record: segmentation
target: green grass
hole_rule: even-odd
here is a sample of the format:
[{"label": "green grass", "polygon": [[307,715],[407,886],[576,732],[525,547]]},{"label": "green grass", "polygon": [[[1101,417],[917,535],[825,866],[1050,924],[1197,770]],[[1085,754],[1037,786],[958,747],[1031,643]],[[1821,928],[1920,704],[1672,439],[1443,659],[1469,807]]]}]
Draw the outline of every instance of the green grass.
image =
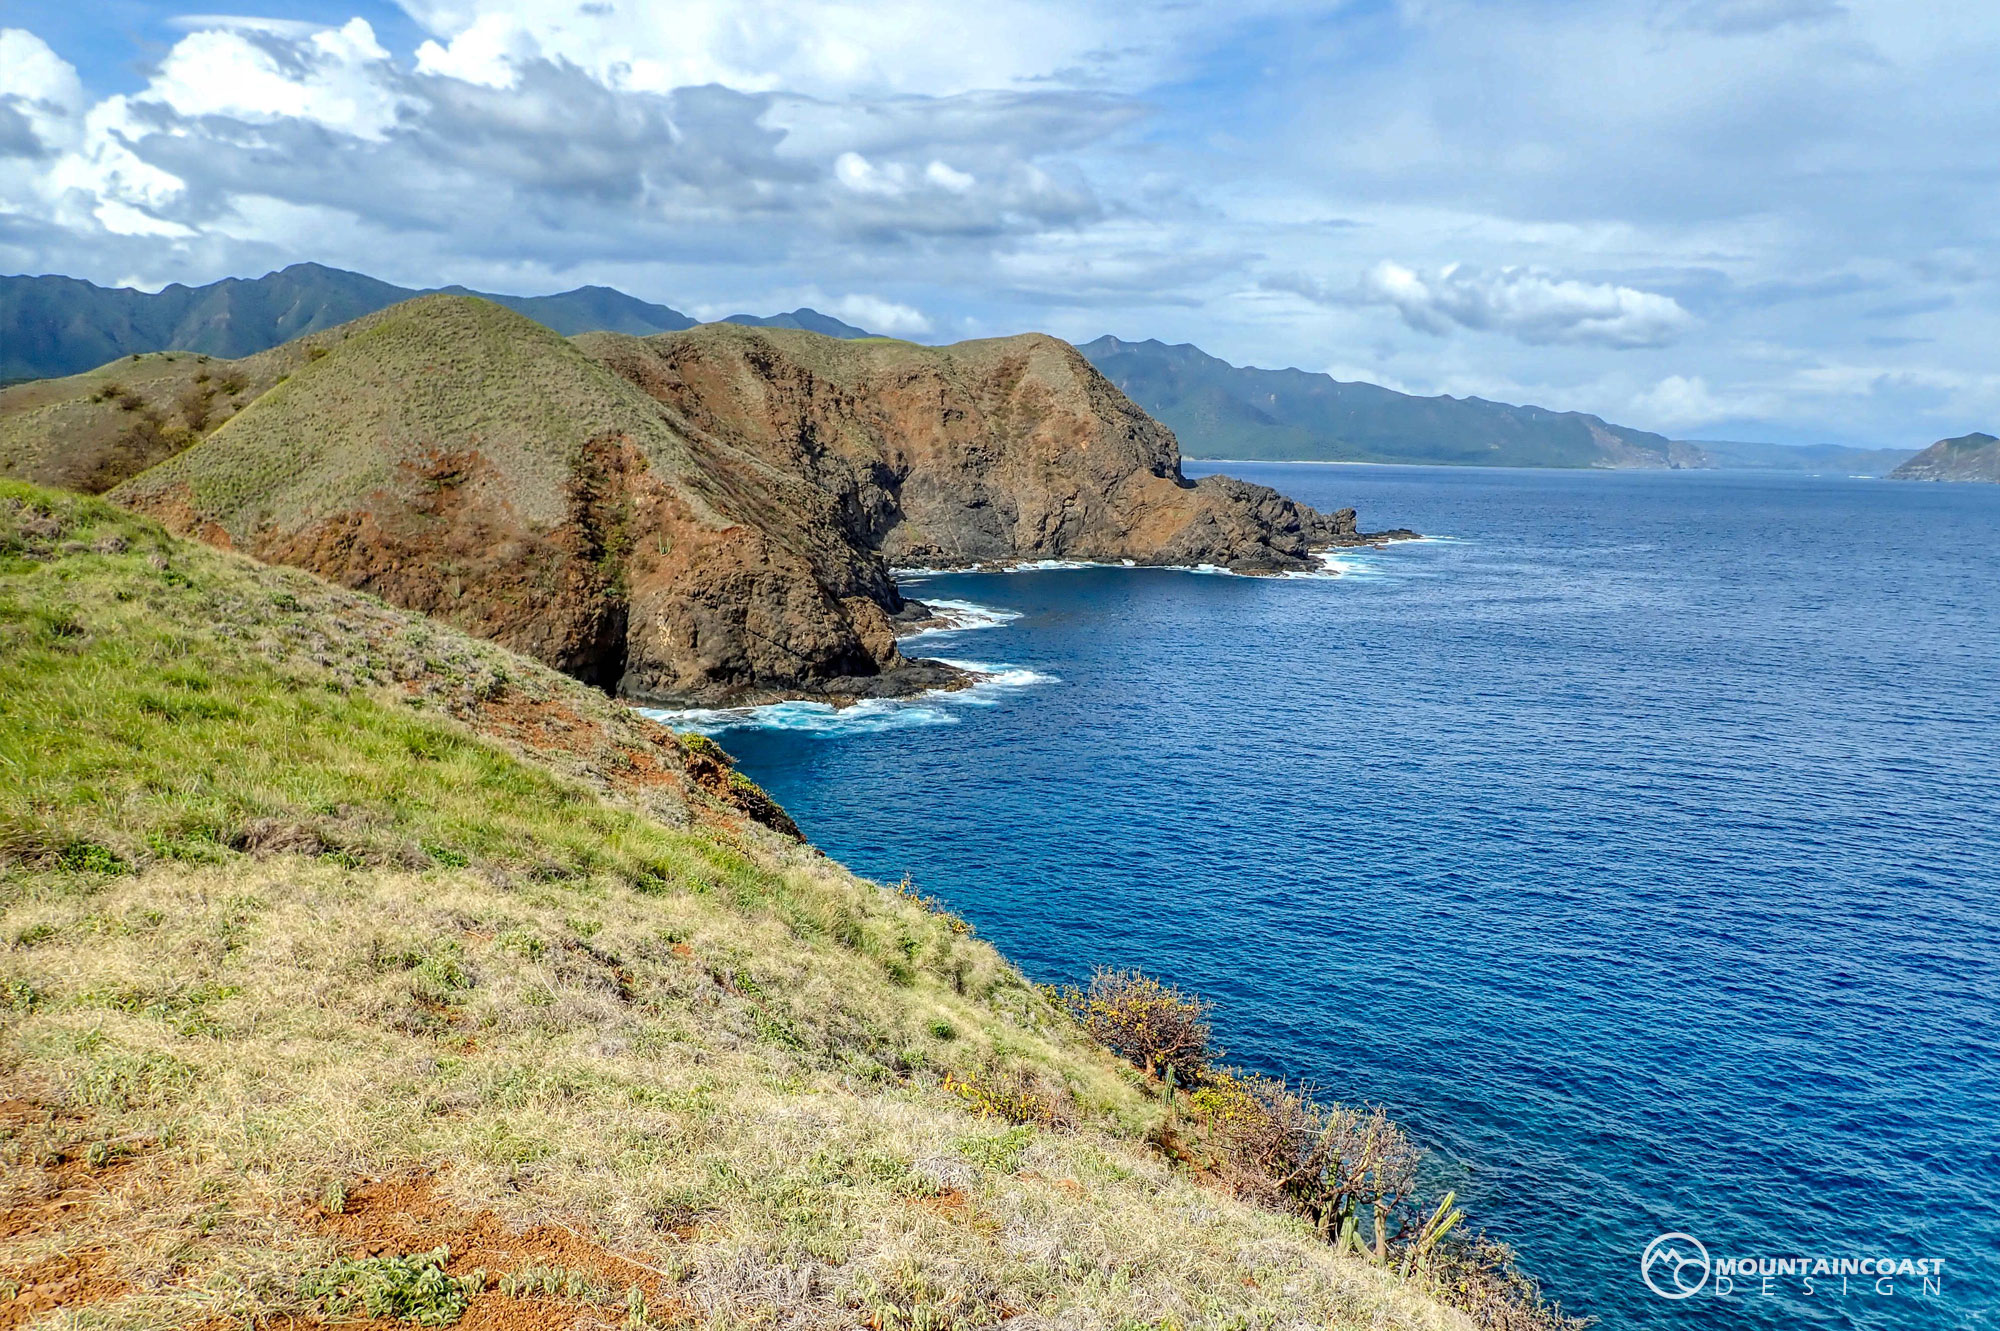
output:
[{"label": "green grass", "polygon": [[[159,859],[211,862],[293,829],[344,862],[498,866],[546,878],[609,875],[637,885],[697,880],[719,890],[741,890],[728,852],[623,811],[480,740],[445,718],[357,691],[314,665],[300,637],[299,599],[287,591],[264,595],[232,561],[173,539],[103,502],[35,493],[20,485],[0,484],[0,500],[15,516],[0,515],[0,770],[9,776],[0,799],[0,880],[38,869],[116,874]],[[56,562],[26,556],[24,530],[40,523],[60,527],[52,542],[85,548]],[[351,650],[384,660],[396,643],[356,635]],[[203,627],[228,624],[229,638]]]},{"label": "green grass", "polygon": [[[0,1120],[0,1179],[11,1197],[62,1199],[0,1237],[0,1272],[94,1263],[101,1301],[64,1312],[70,1326],[205,1327],[364,1316],[453,1325],[485,1299],[556,1299],[601,1322],[622,1288],[628,1324],[975,1328],[1025,1311],[1078,1326],[1450,1328],[1456,1317],[1369,1265],[1335,1254],[1295,1219],[1251,1208],[1175,1169],[1148,1144],[1163,1110],[1138,1073],[1095,1045],[963,923],[911,894],[858,879],[806,846],[716,813],[680,784],[634,793],[593,770],[588,754],[661,741],[611,701],[519,658],[306,576],[178,540],[104,502],[7,485],[0,495],[0,1094],[36,1111]],[[315,1225],[379,1179],[424,1178],[456,1215],[569,1234],[591,1271],[432,1253],[437,1238],[360,1249]],[[544,753],[483,729],[482,698],[558,704],[601,748]]]},{"label": "green grass", "polygon": [[673,474],[685,460],[685,447],[648,398],[551,330],[497,305],[470,297],[436,295],[413,300],[289,347],[295,349],[292,371],[201,444],[125,484],[117,496],[140,505],[181,492],[201,518],[217,522],[241,542],[267,522],[294,531],[315,514],[343,511],[356,497],[381,488],[408,488],[401,466],[418,451],[479,453],[508,486],[509,500],[529,523],[558,524],[571,471],[586,442],[614,432],[639,442],[657,470]]}]

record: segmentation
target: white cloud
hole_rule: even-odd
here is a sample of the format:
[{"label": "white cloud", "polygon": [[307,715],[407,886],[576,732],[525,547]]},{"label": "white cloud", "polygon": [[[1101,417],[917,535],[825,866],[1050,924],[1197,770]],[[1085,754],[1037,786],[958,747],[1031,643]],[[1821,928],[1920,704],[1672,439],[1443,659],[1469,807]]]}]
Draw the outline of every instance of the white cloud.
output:
[{"label": "white cloud", "polygon": [[933,326],[931,320],[920,311],[910,306],[868,294],[850,294],[834,302],[830,311],[842,319],[875,332],[900,335],[920,335],[930,332]]},{"label": "white cloud", "polygon": [[226,116],[256,124],[285,118],[304,120],[359,138],[381,140],[394,125],[409,100],[395,89],[388,55],[367,22],[356,17],[341,28],[315,32],[301,40],[286,40],[273,34],[216,29],[193,32],[174,46],[149,85],[148,95],[185,117]]},{"label": "white cloud", "polygon": [[870,95],[956,96],[970,91],[1024,86],[1045,80],[1149,82],[1164,62],[1185,58],[1177,34],[1217,25],[1218,17],[1166,0],[1091,3],[1086,0],[988,0],[976,5],[950,5],[928,0],[682,0],[669,6],[645,0],[402,0],[402,5],[431,35],[426,68],[459,76],[476,69],[482,82],[494,78],[497,64],[522,58],[524,37],[541,56],[574,64],[611,88],[657,92],[716,83],[743,92],[786,91],[818,98]]},{"label": "white cloud", "polygon": [[0,29],[0,215],[13,211],[42,189],[40,172],[19,164],[22,159],[37,159],[73,145],[78,134],[78,117],[87,100],[75,69],[32,33],[18,29]]},{"label": "white cloud", "polygon": [[1652,428],[1677,431],[1734,417],[1757,414],[1755,409],[1746,410],[1747,403],[1725,402],[1716,396],[1702,376],[1669,375],[1632,398],[1630,411]]},{"label": "white cloud", "polygon": [[416,51],[417,72],[451,78],[490,88],[512,88],[517,84],[519,65],[540,56],[539,45],[514,17],[501,13],[483,14],[444,45],[433,40],[423,42]]},{"label": "white cloud", "polygon": [[82,116],[76,147],[56,160],[42,184],[44,195],[55,200],[53,215],[59,220],[74,220],[82,210],[115,236],[180,237],[192,232],[188,226],[157,215],[175,204],[185,192],[186,182],[179,176],[148,161],[132,147],[149,129],[129,98],[114,96],[93,106]]},{"label": "white cloud", "polygon": [[15,99],[55,112],[74,112],[82,106],[85,96],[75,70],[36,35],[23,29],[0,28],[0,98]]},{"label": "white cloud", "polygon": [[857,152],[842,152],[835,160],[834,173],[840,183],[854,193],[893,196],[902,194],[906,188],[905,173],[901,165],[893,162],[879,167]]},{"label": "white cloud", "polygon": [[957,170],[940,160],[933,159],[925,169],[925,178],[933,184],[952,192],[962,194],[971,190],[977,182],[972,174]]},{"label": "white cloud", "polygon": [[1362,277],[1355,299],[1394,306],[1414,329],[1441,336],[1456,327],[1504,333],[1532,345],[1571,343],[1623,348],[1650,348],[1668,345],[1694,323],[1693,317],[1671,297],[1626,286],[1563,279],[1527,269],[1507,268],[1488,273],[1451,263],[1431,276],[1387,260],[1375,263]]},{"label": "white cloud", "polygon": [[[62,58],[29,32],[0,33],[0,269],[196,282],[312,258],[402,281],[533,291],[600,281],[687,309],[821,307],[884,331],[1103,333],[1192,341],[1237,363],[1327,365],[1379,382],[1591,410],[1632,423],[1769,419],[1896,439],[1934,412],[1980,413],[1994,400],[1987,362],[2000,322],[2000,190],[1963,146],[2000,140],[2000,101],[1936,91],[1983,86],[2000,57],[2000,9],[1862,0],[1593,0],[1593,4],[1496,6],[1456,0],[1377,6],[1262,0],[1225,8],[1165,0],[674,0],[398,0],[416,29],[348,23],[199,15],[176,20],[136,91],[88,93]],[[102,30],[91,68],[114,68],[118,33]]]}]

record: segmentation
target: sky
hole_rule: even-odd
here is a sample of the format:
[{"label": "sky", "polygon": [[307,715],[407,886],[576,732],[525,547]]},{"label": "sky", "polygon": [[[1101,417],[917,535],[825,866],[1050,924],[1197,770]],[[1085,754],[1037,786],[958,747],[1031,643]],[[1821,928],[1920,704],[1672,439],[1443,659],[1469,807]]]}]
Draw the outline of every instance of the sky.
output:
[{"label": "sky", "polygon": [[811,305],[877,331],[936,342],[1025,331],[1192,342],[1237,364],[1298,367],[1402,389],[1578,409],[1678,437],[1915,447],[2000,421],[2000,4],[1868,0],[1363,0],[1341,3],[1041,0],[268,0],[209,11],[137,0],[0,0],[0,273],[58,273],[151,289],[315,261],[405,284],[537,293],[601,282],[704,318]]}]

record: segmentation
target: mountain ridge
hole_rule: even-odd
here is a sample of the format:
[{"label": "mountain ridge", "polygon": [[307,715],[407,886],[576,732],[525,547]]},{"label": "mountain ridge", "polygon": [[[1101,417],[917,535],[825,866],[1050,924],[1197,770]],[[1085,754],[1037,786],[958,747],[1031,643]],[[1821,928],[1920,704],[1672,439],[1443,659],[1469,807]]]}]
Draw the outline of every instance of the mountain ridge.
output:
[{"label": "mountain ridge", "polygon": [[1656,433],[1613,425],[1592,414],[1494,402],[1482,398],[1418,397],[1370,383],[1341,381],[1321,373],[1236,366],[1189,344],[1124,340],[1108,334],[1078,347],[1103,373],[1144,408],[1175,430],[1191,456],[1221,460],[1322,461],[1576,467],[1677,468],[1705,466],[1704,455]]},{"label": "mountain ridge", "polygon": [[[685,330],[701,322],[679,311],[597,284],[535,297],[481,292],[457,285],[425,289],[404,288],[362,274],[303,261],[255,278],[231,277],[197,287],[175,283],[151,293],[127,287],[103,287],[82,279],[56,275],[0,276],[0,381],[60,377],[87,371],[122,356],[174,350],[232,358],[248,356],[428,293],[476,296],[526,315],[566,336],[598,330],[643,335]],[[806,307],[772,316],[732,315],[724,321],[809,330],[847,338],[872,337],[871,333]]]}]

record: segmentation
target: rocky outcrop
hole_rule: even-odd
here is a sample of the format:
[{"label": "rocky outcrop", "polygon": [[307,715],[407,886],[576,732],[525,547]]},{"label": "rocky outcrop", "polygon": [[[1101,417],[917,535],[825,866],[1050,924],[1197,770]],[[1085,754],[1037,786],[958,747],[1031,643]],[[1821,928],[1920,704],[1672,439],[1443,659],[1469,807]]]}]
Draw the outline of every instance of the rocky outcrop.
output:
[{"label": "rocky outcrop", "polygon": [[1066,344],[1038,335],[932,349],[888,341],[843,342],[804,332],[714,325],[645,339],[599,333],[573,341],[481,299],[429,295],[243,362],[158,358],[146,367],[147,402],[223,386],[228,410],[177,418],[166,458],[127,478],[111,426],[134,411],[85,382],[38,390],[76,430],[58,436],[16,419],[22,454],[42,469],[79,465],[116,487],[109,497],[213,543],[302,568],[435,617],[636,700],[712,706],[810,695],[840,701],[966,683],[953,666],[903,657],[896,640],[914,620],[889,571],[895,564],[969,564],[1053,558],[1220,565],[1252,573],[1311,567],[1315,548],[1364,541],[1350,509],[1328,516],[1241,480],[1182,477],[1174,436],[1131,404]]},{"label": "rocky outcrop", "polygon": [[1889,479],[1906,480],[2000,482],[2000,439],[1980,431],[1962,436],[1938,441],[1889,473]]},{"label": "rocky outcrop", "polygon": [[1410,533],[1360,534],[1352,509],[1327,516],[1264,487],[1225,477],[1185,478],[1174,434],[1140,410],[1065,342],[1035,334],[934,348],[890,341],[838,342],[805,334],[711,325],[646,339],[588,334],[578,344],[670,409],[691,434],[719,441],[833,494],[849,537],[895,565],[960,566],[1058,558],[1166,565],[1215,565],[1251,573],[1312,567],[1314,550]]},{"label": "rocky outcrop", "polygon": [[415,301],[318,339],[319,352],[203,442],[117,488],[110,497],[205,539],[299,567],[425,613],[632,698],[671,703],[714,703],[817,694],[842,699],[952,684],[960,672],[901,656],[890,619],[901,601],[880,559],[846,541],[833,499],[806,481],[681,432],[660,407],[542,326],[482,301],[442,296]]}]

